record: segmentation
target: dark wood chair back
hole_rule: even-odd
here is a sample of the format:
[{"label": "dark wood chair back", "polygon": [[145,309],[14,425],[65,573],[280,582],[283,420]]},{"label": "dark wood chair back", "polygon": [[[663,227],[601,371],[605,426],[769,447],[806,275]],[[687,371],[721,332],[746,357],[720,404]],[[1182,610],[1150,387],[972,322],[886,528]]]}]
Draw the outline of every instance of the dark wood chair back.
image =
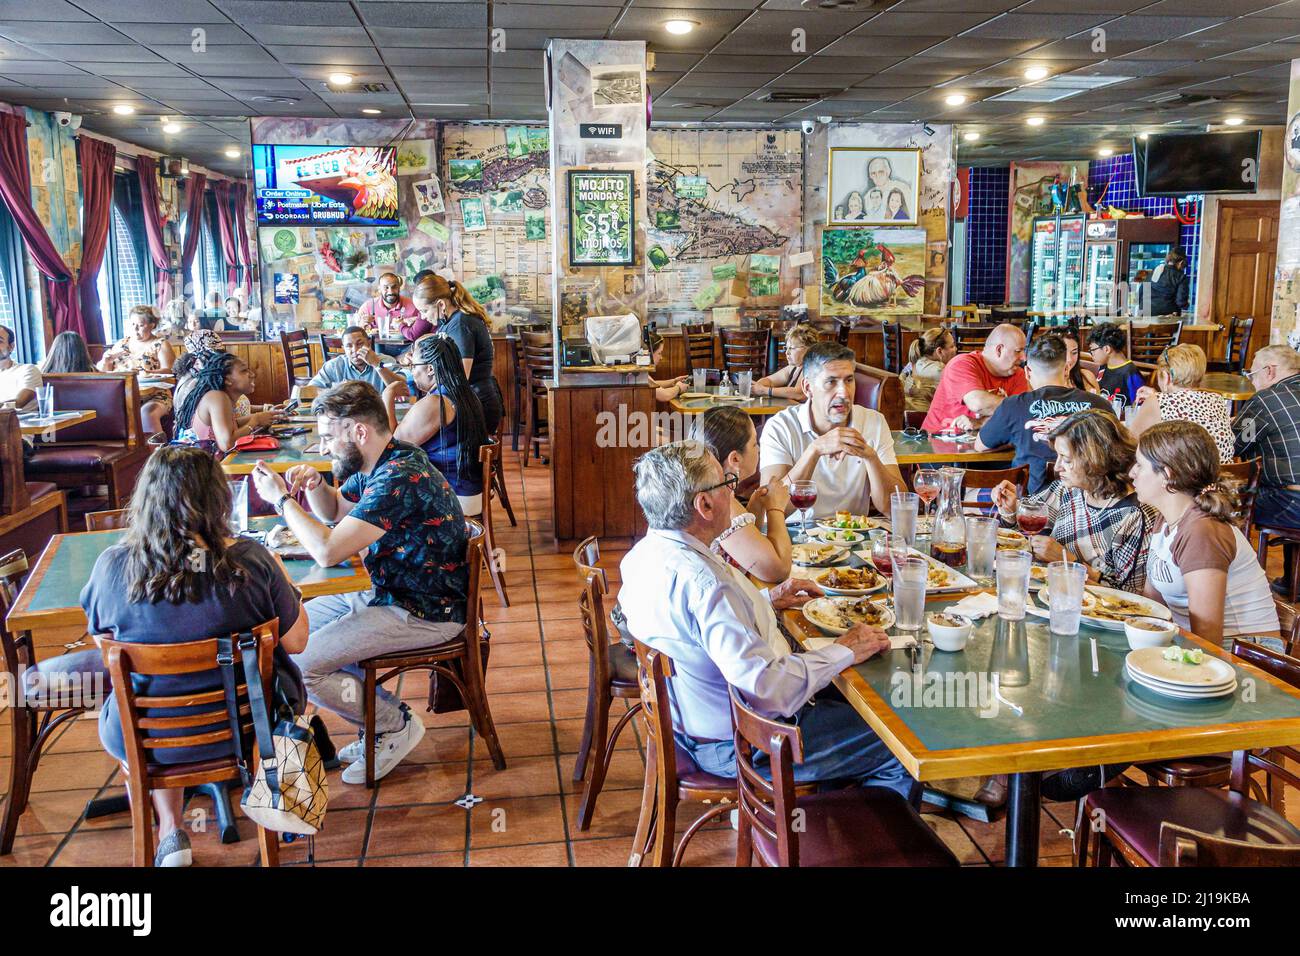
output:
[{"label": "dark wood chair back", "polygon": [[1279,617],[1282,639],[1284,643],[1284,653],[1292,657],[1300,656],[1300,609],[1279,597],[1274,596],[1275,604]]},{"label": "dark wood chair back", "polygon": [[595,679],[608,682],[611,676],[610,657],[610,641],[605,603],[607,584],[605,572],[600,568],[587,568],[583,592],[579,600],[579,606],[584,634],[591,657],[592,673]]},{"label": "dark wood chair back", "polygon": [[766,329],[745,330],[731,329],[723,329],[720,333],[723,363],[723,369],[733,377],[740,371],[751,371],[755,379],[760,378],[767,372],[769,346],[771,339],[771,331]]},{"label": "dark wood chair back", "polygon": [[1255,320],[1253,316],[1242,316],[1232,315],[1226,340],[1224,360],[1228,367],[1224,370],[1242,374],[1249,361],[1252,333]]},{"label": "dark wood chair back", "polygon": [[[0,649],[3,653],[3,663],[8,687],[12,690],[23,686],[22,682],[26,670],[35,663],[34,651],[30,635],[25,632],[15,635],[10,633],[5,621],[27,576],[29,568],[27,557],[22,550],[14,550],[0,557]],[[17,715],[10,714],[8,720],[18,720]]]},{"label": "dark wood chair back", "polygon": [[25,480],[23,466],[24,456],[20,422],[16,409],[0,408],[0,515],[13,515],[30,506],[31,498]]},{"label": "dark wood chair back", "polygon": [[[1249,796],[1252,771],[1261,770],[1273,781],[1300,791],[1300,776],[1291,768],[1300,765],[1300,745],[1273,746],[1266,750],[1234,752],[1229,789],[1245,797]],[[1248,640],[1234,639],[1231,650],[1233,655],[1258,668],[1277,680],[1300,689],[1300,658],[1272,650]]]},{"label": "dark wood chair back", "polygon": [[86,531],[117,530],[127,528],[127,508],[90,512],[85,515]]},{"label": "dark wood chair back", "polygon": [[492,503],[494,486],[493,476],[498,464],[497,460],[501,450],[499,421],[498,426],[498,437],[480,446],[479,455],[480,459],[482,491],[480,498],[481,508],[479,519],[484,530],[484,552],[490,577],[502,606],[509,607],[509,601],[500,554],[495,544]]},{"label": "dark wood chair back", "polygon": [[995,326],[991,325],[955,325],[950,327],[959,353],[981,351]]},{"label": "dark wood chair back", "polygon": [[899,321],[890,322],[882,321],[879,326],[882,336],[883,367],[888,371],[896,374],[900,372],[903,364],[902,325]]},{"label": "dark wood chair back", "polygon": [[341,336],[323,332],[319,332],[318,337],[322,355],[322,364],[343,352],[342,338]]},{"label": "dark wood chair back", "polygon": [[524,332],[520,337],[523,348],[523,362],[527,383],[535,394],[545,395],[545,381],[554,376],[554,343],[551,333],[547,332]]},{"label": "dark wood chair back", "polygon": [[308,342],[308,333],[304,330],[282,331],[279,336],[286,370],[286,378],[290,388],[296,385],[307,385],[314,374]]},{"label": "dark wood chair back", "polygon": [[1231,480],[1235,484],[1239,502],[1239,509],[1234,518],[1234,522],[1249,539],[1253,523],[1255,499],[1258,491],[1258,482],[1261,460],[1259,457],[1244,461],[1236,461],[1220,464],[1220,478]]},{"label": "dark wood chair back", "polygon": [[1219,837],[1192,830],[1165,820],[1160,828],[1158,865],[1162,867],[1269,867],[1273,866],[1292,867],[1300,866],[1300,846],[1262,844]]},{"label": "dark wood chair back", "polygon": [[[686,370],[688,374],[692,372],[697,368],[714,368],[714,334],[711,328],[704,330],[702,326],[683,326],[683,344]],[[702,330],[692,331],[697,328]]]},{"label": "dark wood chair back", "polygon": [[[599,565],[600,559],[599,539],[595,536],[589,536],[581,541],[573,552],[573,560],[581,581],[585,582],[586,578],[593,572],[597,573],[604,579],[608,578],[605,572]],[[607,580],[605,580],[606,590],[607,592]]]},{"label": "dark wood chair back", "polygon": [[979,469],[967,469],[963,485],[964,489],[991,489],[1003,481],[1008,481],[1015,485],[1018,496],[1024,496],[1029,476],[1029,468],[1027,464],[1011,468],[987,470]]},{"label": "dark wood chair back", "polygon": [[[136,678],[208,674],[217,668],[218,641],[214,639],[168,644],[124,643],[103,635],[95,637],[104,655],[120,719],[126,756],[127,786],[133,810],[133,865],[149,866],[153,858],[153,835],[150,791],[160,788],[193,786],[241,779],[235,756],[191,764],[160,764],[151,758],[158,750],[218,744],[233,741],[224,689],[171,695],[147,695],[136,692]],[[272,700],[273,650],[278,640],[278,621],[273,620],[252,628],[266,700]],[[249,712],[247,686],[242,681],[236,686],[246,753],[251,755],[250,765],[255,768],[258,757]],[[273,865],[276,839],[259,830],[263,851],[263,863]],[[184,707],[184,712],[175,716],[157,716],[157,710]],[[272,859],[266,859],[269,844]]]},{"label": "dark wood chair back", "polygon": [[[794,814],[797,799],[792,768],[803,760],[802,739],[798,727],[764,718],[743,702],[738,691],[733,687],[730,692],[735,744],[740,824],[738,859],[751,847],[756,833],[768,846],[775,846],[778,865],[782,867],[799,867],[799,837]],[[755,750],[769,757],[770,781],[754,767]]]},{"label": "dark wood chair back", "polygon": [[1129,358],[1135,362],[1156,363],[1167,348],[1179,344],[1183,321],[1154,323],[1141,326],[1128,322]]},{"label": "dark wood chair back", "polygon": [[714,331],[714,322],[691,323],[684,324],[680,327],[683,334],[702,334],[707,333],[712,334]]}]

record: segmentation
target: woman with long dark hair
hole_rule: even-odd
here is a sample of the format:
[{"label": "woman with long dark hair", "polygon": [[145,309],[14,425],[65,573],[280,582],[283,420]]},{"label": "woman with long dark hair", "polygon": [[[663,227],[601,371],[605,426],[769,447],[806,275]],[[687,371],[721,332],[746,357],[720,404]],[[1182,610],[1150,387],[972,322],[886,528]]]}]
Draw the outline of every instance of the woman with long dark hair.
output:
[{"label": "woman with long dark hair", "polygon": [[459,352],[469,384],[480,400],[488,433],[494,434],[503,414],[503,400],[493,372],[494,349],[490,332],[490,323],[486,312],[462,284],[434,274],[422,280],[412,293],[412,300],[424,319],[434,326],[435,330],[450,337]]},{"label": "woman with long dark hair", "polygon": [[[231,494],[227,478],[213,457],[195,448],[163,446],[147,460],[132,496],[127,529],[122,541],[101,553],[80,596],[91,634],[109,634],[116,642],[156,644],[184,642],[244,631],[268,621],[278,621],[280,645],[276,650],[276,670],[290,698],[305,702],[300,676],[286,654],[305,649],[309,623],[297,591],[277,558],[255,541],[229,536]],[[160,825],[155,865],[188,866],[192,854],[182,818],[183,789],[155,789],[152,798]],[[215,665],[210,672],[182,677],[151,677],[135,690],[142,695],[179,695],[220,690],[223,682]],[[230,742],[193,747],[151,749],[151,759],[163,765],[228,758]],[[118,708],[109,704],[100,710],[100,738],[107,752],[120,761],[126,758]],[[224,730],[224,725],[189,729],[193,732]]]},{"label": "woman with long dark hair", "polygon": [[65,331],[55,336],[40,368],[42,373],[86,373],[96,371],[85,341],[77,332]]},{"label": "woman with long dark hair", "polygon": [[175,420],[178,439],[194,442],[214,441],[221,451],[228,452],[236,441],[282,416],[283,412],[267,411],[250,414],[242,425],[237,421],[236,400],[241,396],[251,395],[255,387],[255,378],[245,362],[229,352],[214,352],[208,354],[201,364],[196,364],[190,374],[191,385],[186,389],[176,408]]},{"label": "woman with long dark hair", "polygon": [[1052,330],[1052,334],[1058,334],[1062,339],[1066,347],[1066,372],[1071,385],[1076,389],[1098,393],[1100,389],[1097,378],[1093,373],[1080,364],[1081,339],[1077,328],[1068,324],[1059,330]]},{"label": "woman with long dark hair", "polygon": [[390,425],[396,438],[422,447],[433,465],[442,473],[459,499],[463,512],[469,516],[481,514],[483,490],[479,449],[490,440],[479,399],[465,377],[459,352],[449,336],[431,333],[418,338],[411,350],[410,373],[421,396],[399,424],[395,411],[395,400],[405,383],[396,383],[385,389],[384,398]]}]

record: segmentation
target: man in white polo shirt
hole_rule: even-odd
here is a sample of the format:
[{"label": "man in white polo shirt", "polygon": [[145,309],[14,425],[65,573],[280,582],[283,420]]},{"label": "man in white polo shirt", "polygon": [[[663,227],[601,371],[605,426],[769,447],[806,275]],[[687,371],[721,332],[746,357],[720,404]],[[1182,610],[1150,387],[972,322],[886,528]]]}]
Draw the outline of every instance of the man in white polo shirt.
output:
[{"label": "man in white polo shirt", "polygon": [[885,419],[879,412],[854,404],[855,356],[851,349],[833,342],[823,342],[809,348],[803,359],[801,387],[807,400],[774,416],[764,425],[760,443],[761,482],[765,485],[777,480],[815,480],[819,494],[812,513],[819,519],[843,510],[865,515],[873,503],[879,512],[889,514],[891,492],[907,490],[898,469],[891,432]]}]

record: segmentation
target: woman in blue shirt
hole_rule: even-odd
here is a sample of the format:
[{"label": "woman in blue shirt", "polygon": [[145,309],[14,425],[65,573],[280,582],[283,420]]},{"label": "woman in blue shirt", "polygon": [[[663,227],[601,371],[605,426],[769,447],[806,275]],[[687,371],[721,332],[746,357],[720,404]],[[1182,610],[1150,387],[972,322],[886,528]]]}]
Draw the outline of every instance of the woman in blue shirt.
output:
[{"label": "woman in blue shirt", "polygon": [[482,489],[479,448],[490,440],[482,407],[464,372],[459,351],[449,336],[434,333],[420,337],[411,348],[410,373],[420,397],[400,423],[396,420],[395,401],[402,386],[391,386],[385,390],[384,397],[394,437],[423,448],[430,461],[446,479],[460,501],[463,512],[470,517],[482,512]]}]

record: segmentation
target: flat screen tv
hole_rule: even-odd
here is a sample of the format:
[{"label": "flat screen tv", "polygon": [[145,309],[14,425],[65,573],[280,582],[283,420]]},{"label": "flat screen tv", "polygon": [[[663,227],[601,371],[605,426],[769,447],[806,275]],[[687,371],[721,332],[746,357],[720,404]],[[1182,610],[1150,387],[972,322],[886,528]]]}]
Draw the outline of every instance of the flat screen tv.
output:
[{"label": "flat screen tv", "polygon": [[1136,180],[1139,196],[1178,196],[1208,193],[1255,193],[1257,188],[1260,130],[1234,132],[1151,134],[1145,142],[1134,138],[1133,147]]},{"label": "flat screen tv", "polygon": [[394,147],[253,144],[253,153],[257,219],[259,225],[300,226],[353,225],[378,226],[397,226],[398,202],[396,171],[396,151]]}]

